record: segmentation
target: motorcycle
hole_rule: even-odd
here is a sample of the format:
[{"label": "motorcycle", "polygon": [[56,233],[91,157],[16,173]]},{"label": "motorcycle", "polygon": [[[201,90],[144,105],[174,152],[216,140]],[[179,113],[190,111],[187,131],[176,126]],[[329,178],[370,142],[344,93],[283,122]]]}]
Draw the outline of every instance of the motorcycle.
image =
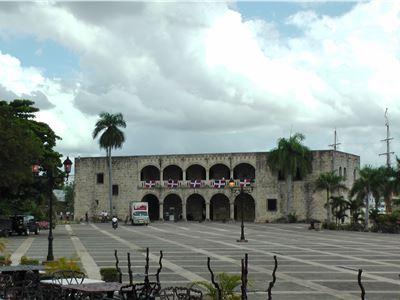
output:
[{"label": "motorcycle", "polygon": [[112,220],[112,226],[115,231],[118,227],[118,220]]}]

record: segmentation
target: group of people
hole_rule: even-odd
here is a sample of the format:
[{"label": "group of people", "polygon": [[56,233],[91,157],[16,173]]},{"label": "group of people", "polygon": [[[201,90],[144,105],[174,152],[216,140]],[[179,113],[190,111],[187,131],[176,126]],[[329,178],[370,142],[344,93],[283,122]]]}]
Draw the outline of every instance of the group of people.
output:
[{"label": "group of people", "polygon": [[60,221],[64,221],[64,220],[68,222],[71,220],[72,222],[73,218],[73,213],[68,211],[67,212],[66,211],[64,215],[64,212],[61,212],[59,213],[60,217]]},{"label": "group of people", "polygon": [[101,222],[107,222],[108,220],[108,212],[104,210],[100,212],[101,220]]}]

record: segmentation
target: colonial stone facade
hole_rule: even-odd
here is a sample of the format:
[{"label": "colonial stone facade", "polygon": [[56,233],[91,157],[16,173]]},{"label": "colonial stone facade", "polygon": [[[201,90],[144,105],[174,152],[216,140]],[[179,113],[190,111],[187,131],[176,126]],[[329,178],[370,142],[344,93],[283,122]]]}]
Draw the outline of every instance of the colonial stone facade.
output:
[{"label": "colonial stone facade", "polygon": [[[245,221],[261,222],[272,221],[283,216],[285,210],[287,189],[285,181],[276,173],[272,173],[267,164],[268,152],[255,152],[251,153],[225,153],[112,157],[112,204],[118,217],[125,218],[129,213],[129,205],[131,201],[145,201],[149,203],[149,212],[151,220],[206,220],[227,221],[241,218],[242,208]],[[311,218],[323,220],[327,214],[324,205],[326,201],[326,193],[322,191],[315,192],[314,183],[319,174],[334,169],[345,178],[345,184],[350,188],[356,178],[360,165],[360,157],[355,155],[331,150],[313,151],[313,172],[304,178],[296,178],[293,182],[293,211],[300,220]],[[84,218],[86,212],[91,217],[99,214],[102,210],[110,211],[108,192],[108,176],[107,159],[103,157],[75,158],[75,217]],[[231,190],[227,184],[230,178],[234,179],[237,187],[244,186],[244,193],[238,194],[239,189]],[[251,179],[252,190],[250,193],[248,185]]]}]

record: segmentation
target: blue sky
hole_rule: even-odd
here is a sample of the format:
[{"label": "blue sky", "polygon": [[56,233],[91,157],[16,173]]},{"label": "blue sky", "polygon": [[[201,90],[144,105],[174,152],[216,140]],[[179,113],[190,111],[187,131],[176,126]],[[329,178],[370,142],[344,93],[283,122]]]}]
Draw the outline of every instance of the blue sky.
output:
[{"label": "blue sky", "polygon": [[328,149],[333,140],[333,131],[337,129],[341,150],[359,155],[363,164],[381,165],[386,160],[378,155],[386,150],[382,141],[386,133],[384,113],[388,107],[393,138],[392,151],[398,152],[400,135],[396,130],[400,124],[400,95],[396,78],[400,76],[399,44],[400,26],[400,4],[395,0],[384,1],[242,2],[231,3],[137,2],[0,2],[0,98],[31,97],[41,110],[37,118],[46,121],[63,139],[58,146],[59,151],[71,157],[103,155],[96,142],[91,139],[91,132],[100,112],[122,112],[128,123],[126,145],[116,153],[122,155],[147,154],[266,151],[274,147],[278,138],[288,136],[292,131],[306,134],[306,144],[312,149]]},{"label": "blue sky", "polygon": [[41,69],[46,77],[52,77],[71,78],[78,69],[79,71],[79,56],[71,51],[71,50],[50,39],[41,40],[34,36],[22,34],[21,35],[9,34],[5,37],[0,35],[0,50],[4,53],[10,53],[21,60],[23,66],[33,66]]},{"label": "blue sky", "polygon": [[342,2],[338,1],[318,2],[297,2],[267,1],[259,1],[255,2],[251,1],[241,1],[236,3],[237,9],[243,16],[245,20],[252,19],[263,19],[269,22],[274,22],[278,27],[280,32],[284,35],[291,36],[295,36],[299,34],[298,29],[293,26],[285,24],[287,18],[301,10],[311,10],[320,15],[325,15],[333,17],[340,16],[352,9],[357,3],[356,1],[346,1]]}]

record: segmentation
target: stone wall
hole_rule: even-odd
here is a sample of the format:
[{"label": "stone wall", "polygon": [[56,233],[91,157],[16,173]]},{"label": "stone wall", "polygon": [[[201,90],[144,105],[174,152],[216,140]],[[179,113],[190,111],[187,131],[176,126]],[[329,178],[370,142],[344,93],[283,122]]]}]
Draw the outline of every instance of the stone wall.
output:
[{"label": "stone wall", "polygon": [[[204,154],[112,157],[112,185],[118,185],[118,195],[113,195],[112,200],[115,212],[119,217],[124,218],[129,212],[129,202],[134,201],[141,201],[146,195],[151,194],[157,196],[162,211],[163,200],[171,193],[178,195],[182,201],[182,206],[185,210],[187,198],[195,193],[204,198],[209,217],[210,199],[216,194],[224,194],[229,200],[231,212],[233,210],[236,196],[229,188],[217,189],[210,187],[202,187],[195,190],[183,186],[172,190],[166,187],[160,186],[149,189],[143,188],[140,178],[141,170],[145,167],[151,165],[161,170],[161,182],[166,179],[162,178],[162,170],[168,166],[175,165],[183,169],[183,179],[186,178],[186,169],[193,164],[198,164],[206,169],[206,178],[205,182],[209,182],[209,169],[216,164],[222,164],[228,167],[230,171],[230,177],[233,177],[233,171],[236,166],[243,163],[251,165],[255,168],[255,183],[251,195],[255,203],[255,222],[261,222],[272,221],[282,216],[285,210],[286,204],[287,187],[285,181],[278,181],[278,174],[272,174],[267,165],[267,152],[258,152],[254,153],[226,153]],[[350,188],[354,181],[354,171],[357,175],[360,164],[359,156],[336,151],[313,151],[313,172],[302,180],[293,182],[293,207],[298,219],[314,218],[323,220],[327,214],[324,205],[326,201],[326,193],[322,191],[315,192],[314,182],[320,173],[332,170],[333,164],[338,173],[346,171],[346,185]],[[109,211],[108,188],[108,165],[105,157],[95,157],[91,158],[75,158],[75,218],[83,218],[87,211],[90,217],[99,214],[102,210]],[[277,199],[277,211],[267,211],[268,199]],[[103,183],[97,183],[97,176],[100,172],[104,174]]]}]

